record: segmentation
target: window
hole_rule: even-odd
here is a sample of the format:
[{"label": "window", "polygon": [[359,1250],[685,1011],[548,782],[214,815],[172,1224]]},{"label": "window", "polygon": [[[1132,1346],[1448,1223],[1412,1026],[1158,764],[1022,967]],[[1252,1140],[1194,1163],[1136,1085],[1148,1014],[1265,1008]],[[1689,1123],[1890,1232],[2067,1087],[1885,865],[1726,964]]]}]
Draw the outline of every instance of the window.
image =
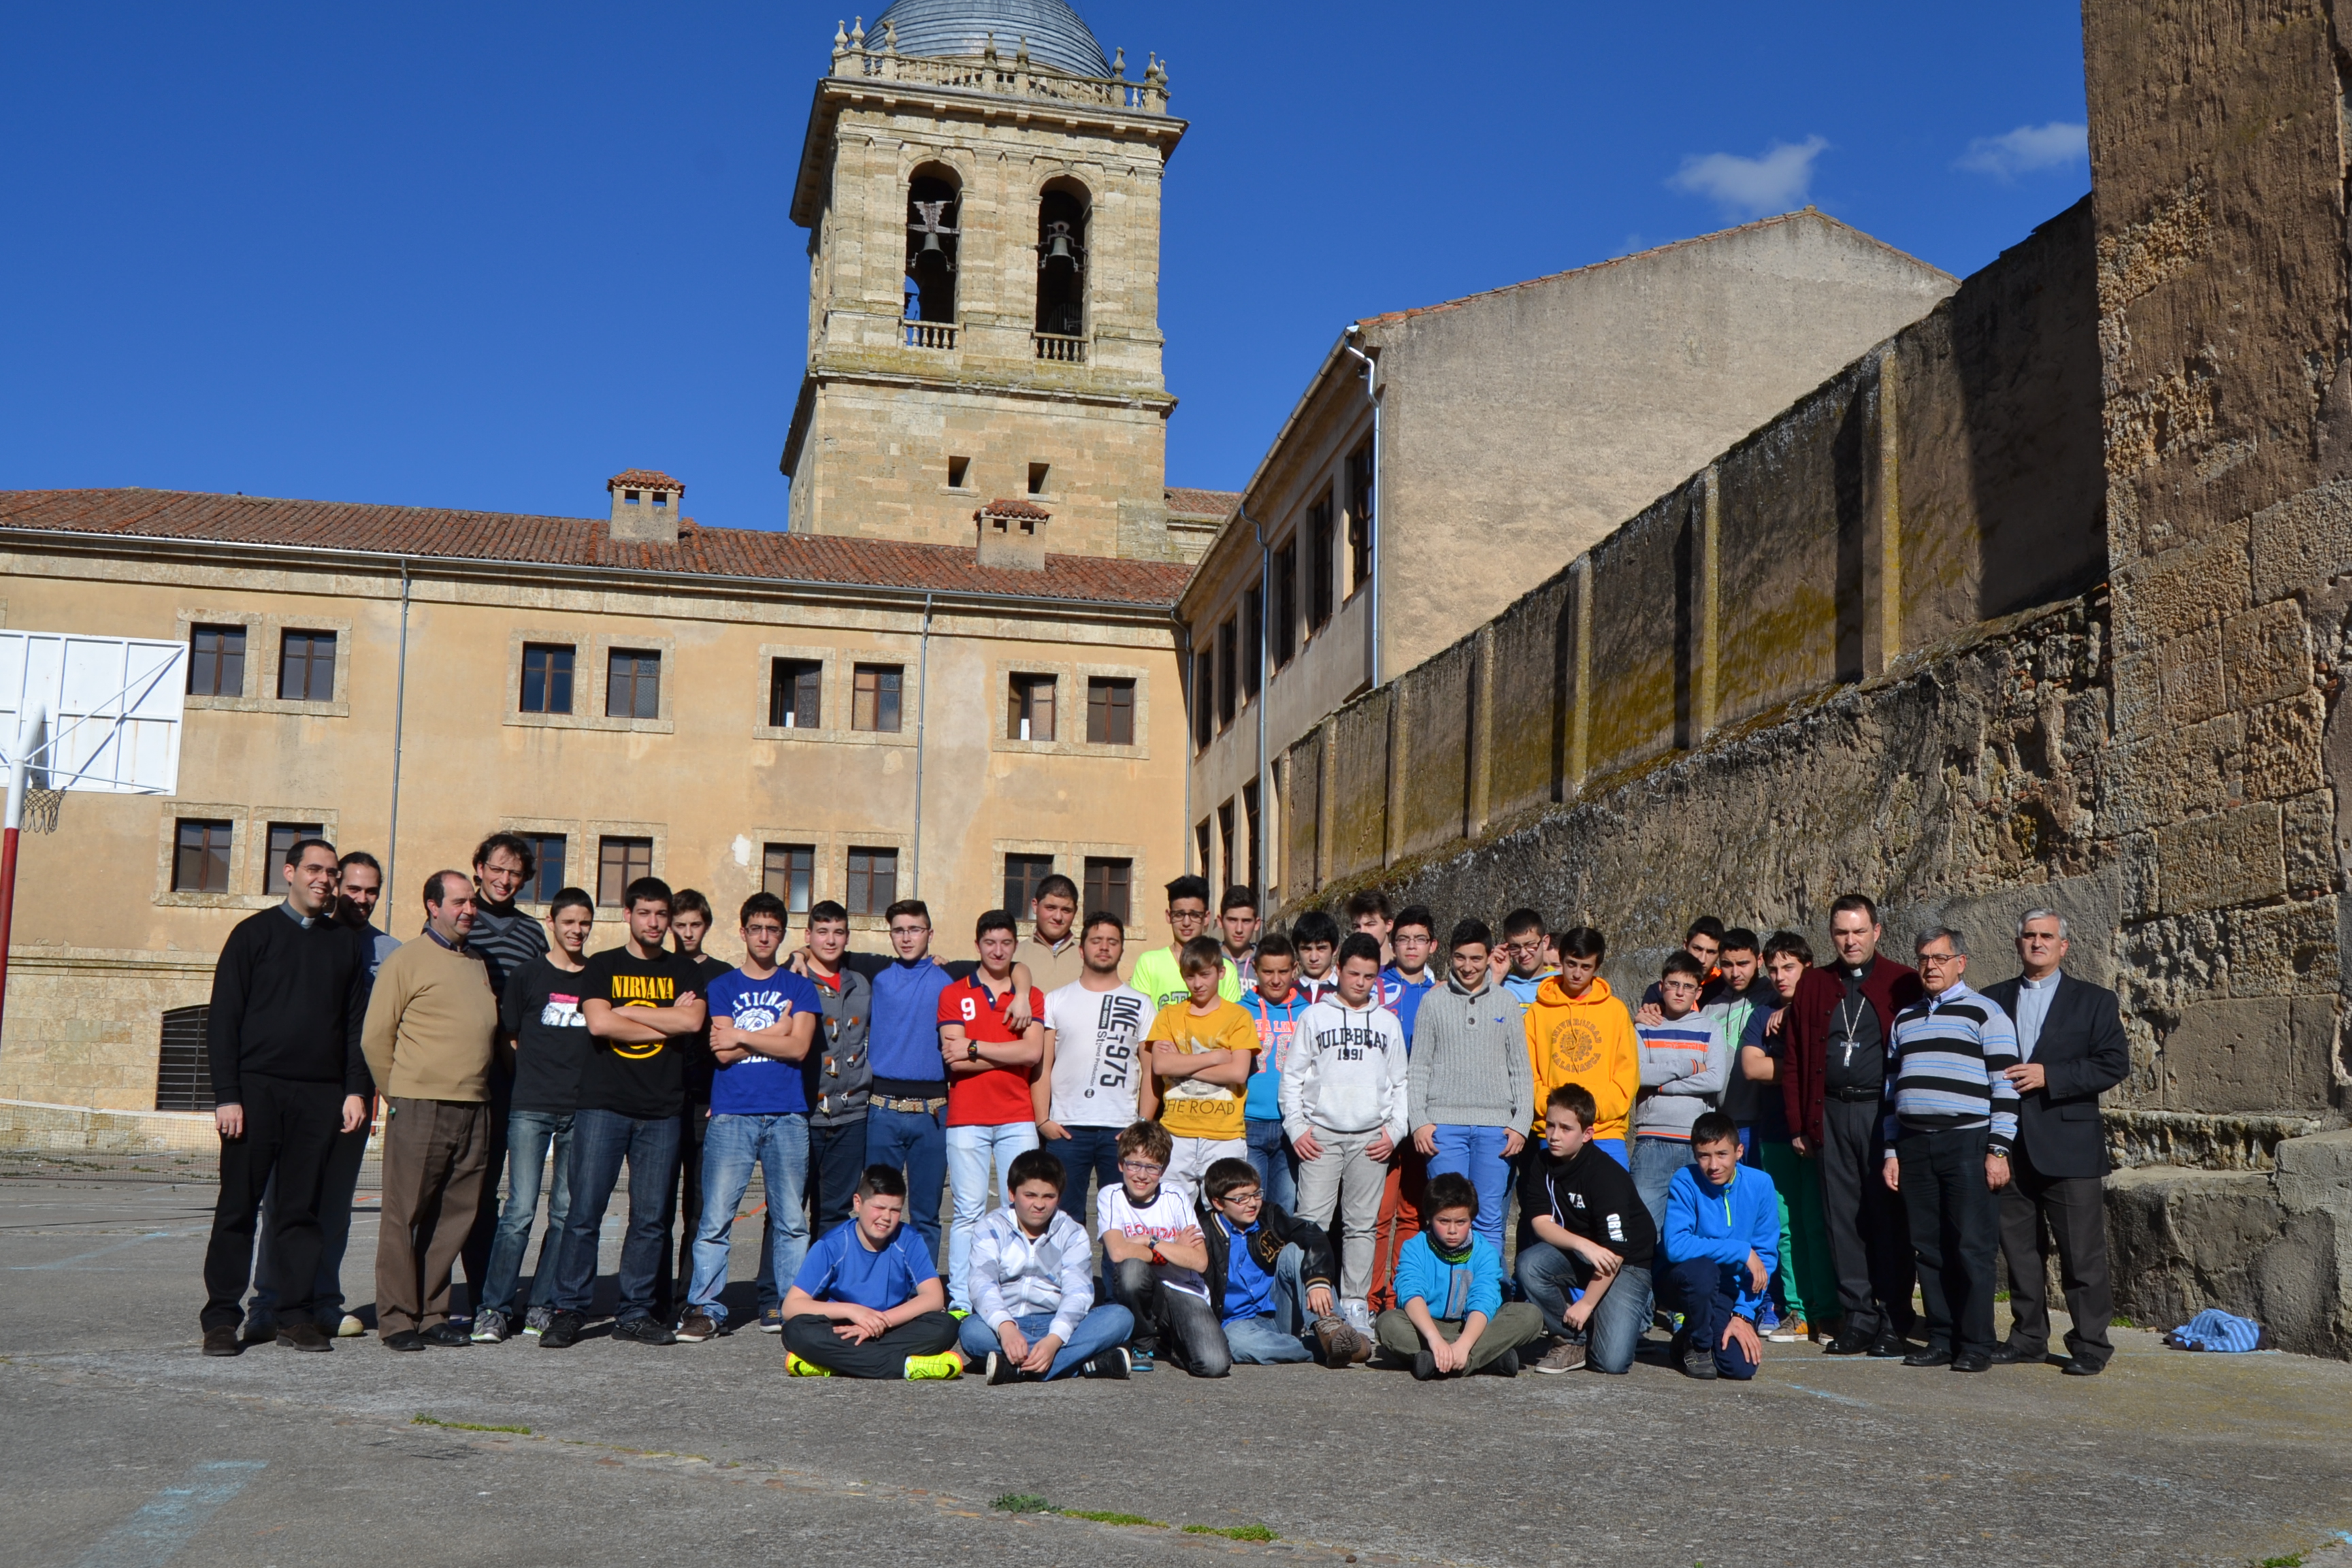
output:
[{"label": "window", "polygon": [[1213,651],[1204,647],[1195,657],[1191,695],[1197,748],[1205,750],[1214,736],[1213,693],[1214,658]]},{"label": "window", "polygon": [[568,846],[565,835],[522,833],[519,835],[532,850],[534,870],[532,879],[518,895],[526,901],[548,903],[567,885],[566,878]]},{"label": "window", "polygon": [[1308,547],[1307,594],[1307,625],[1310,634],[1328,623],[1334,608],[1334,580],[1336,573],[1333,506],[1329,492],[1308,510],[1306,526]]},{"label": "window", "polygon": [[1223,853],[1222,874],[1215,884],[1222,889],[1236,885],[1238,869],[1236,850],[1234,802],[1229,798],[1216,809],[1219,843]]},{"label": "window", "polygon": [[337,635],[331,632],[288,631],[283,634],[278,694],[280,700],[326,702],[333,700]]},{"label": "window", "polygon": [[762,863],[762,889],[782,900],[792,914],[805,914],[813,902],[814,846],[773,843],[764,846]]},{"label": "window", "polygon": [[652,505],[657,509],[667,508],[669,500],[669,492],[663,490],[655,490],[652,495]]},{"label": "window", "polygon": [[1195,827],[1198,873],[1205,878],[1213,874],[1214,865],[1213,857],[1213,844],[1212,820],[1204,817]]},{"label": "window", "polygon": [[264,877],[264,891],[274,896],[283,896],[289,890],[283,869],[293,845],[304,838],[325,837],[322,824],[270,823],[268,831],[268,849]]},{"label": "window", "polygon": [[898,860],[897,849],[852,847],[848,853],[846,909],[851,915],[879,917],[897,898],[896,885]]},{"label": "window", "polygon": [[1045,492],[1050,473],[1050,465],[1043,462],[1033,462],[1028,465],[1028,494],[1034,496],[1042,495]]},{"label": "window", "polygon": [[1272,554],[1273,584],[1272,622],[1269,628],[1273,667],[1277,670],[1285,667],[1294,655],[1297,614],[1297,553],[1296,536]]},{"label": "window", "polygon": [[600,847],[596,901],[600,906],[622,908],[625,889],[635,879],[652,875],[652,842],[649,838],[605,837],[600,840]]},{"label": "window", "polygon": [[1055,737],[1055,677],[1045,675],[1014,674],[1009,680],[1007,739],[1052,742]]},{"label": "window", "polygon": [[1002,907],[1018,918],[1030,918],[1038,885],[1054,871],[1053,856],[1038,854],[1007,854],[1004,860],[1003,900]]},{"label": "window", "polygon": [[1244,601],[1241,636],[1242,645],[1241,687],[1244,699],[1255,699],[1261,688],[1263,674],[1263,647],[1265,590],[1262,583],[1252,586]]},{"label": "window", "polygon": [[1130,888],[1132,863],[1129,859],[1088,858],[1085,861],[1084,879],[1085,912],[1090,914],[1099,911],[1117,915],[1124,924],[1130,922]]},{"label": "window", "polygon": [[971,460],[969,457],[951,456],[947,458],[948,469],[948,486],[952,489],[966,489]]},{"label": "window", "polygon": [[229,890],[229,870],[233,826],[227,821],[180,819],[177,825],[172,889],[178,892],[225,893]]},{"label": "window", "polygon": [[814,660],[779,658],[772,661],[769,720],[769,727],[811,730],[820,727],[822,713],[822,662]]},{"label": "window", "polygon": [[1360,446],[1348,458],[1347,472],[1349,489],[1349,537],[1351,557],[1350,595],[1366,584],[1370,577],[1374,523],[1374,477],[1371,448],[1369,443]]},{"label": "window", "polygon": [[1088,686],[1087,741],[1093,744],[1132,745],[1134,741],[1133,710],[1135,683],[1131,679],[1089,678]]},{"label": "window", "polygon": [[242,626],[198,626],[191,628],[191,648],[187,687],[188,695],[237,698],[244,696],[244,668],[247,632]]},{"label": "window", "polygon": [[572,690],[575,650],[572,646],[528,644],[524,647],[520,711],[551,714],[570,714],[572,710]]},{"label": "window", "polygon": [[1220,728],[1229,726],[1234,718],[1237,705],[1237,621],[1229,616],[1219,629],[1217,638],[1218,670],[1217,710]]},{"label": "window", "polygon": [[1057,179],[1049,184],[1041,195],[1039,208],[1035,331],[1044,334],[1076,337],[1085,332],[1084,273],[1088,212],[1087,191],[1072,180]]},{"label": "window", "polygon": [[608,654],[607,717],[651,720],[659,717],[660,655],[656,651],[614,649]]},{"label": "window", "polygon": [[[938,164],[925,164],[909,179],[905,262],[906,321],[952,324],[956,320],[956,277],[960,228],[958,217],[960,186],[953,171]],[[938,346],[952,347],[952,340]],[[908,346],[928,346],[912,341]]]},{"label": "window", "polygon": [[1258,784],[1253,782],[1244,785],[1243,797],[1246,826],[1245,847],[1247,856],[1247,874],[1244,880],[1263,897],[1266,890],[1261,857],[1262,853],[1261,822]]},{"label": "window", "polygon": [[160,1111],[208,1111],[215,1107],[208,1064],[208,1005],[199,1005],[165,1011],[162,1016],[162,1033],[154,1109]]},{"label": "window", "polygon": [[855,667],[852,721],[854,731],[898,733],[901,728],[901,689],[903,667],[861,664]]},{"label": "window", "polygon": [[636,505],[642,502],[641,491],[635,489],[624,489],[624,499],[625,504]]}]

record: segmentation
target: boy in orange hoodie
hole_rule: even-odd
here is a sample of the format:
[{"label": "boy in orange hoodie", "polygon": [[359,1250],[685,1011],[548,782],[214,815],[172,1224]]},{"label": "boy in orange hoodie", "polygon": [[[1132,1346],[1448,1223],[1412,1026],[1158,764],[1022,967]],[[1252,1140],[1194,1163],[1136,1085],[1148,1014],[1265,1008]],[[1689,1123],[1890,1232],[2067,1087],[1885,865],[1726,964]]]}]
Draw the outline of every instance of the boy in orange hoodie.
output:
[{"label": "boy in orange hoodie", "polygon": [[[1622,1165],[1627,1164],[1628,1118],[1640,1081],[1636,1043],[1632,1016],[1597,971],[1605,954],[1605,937],[1591,927],[1576,927],[1555,938],[1560,972],[1544,982],[1523,1017],[1538,1105],[1547,1102],[1551,1090],[1566,1083],[1579,1083],[1592,1095],[1598,1110],[1591,1130],[1593,1142]],[[1541,1140],[1545,1127],[1539,1114],[1530,1137]]]}]

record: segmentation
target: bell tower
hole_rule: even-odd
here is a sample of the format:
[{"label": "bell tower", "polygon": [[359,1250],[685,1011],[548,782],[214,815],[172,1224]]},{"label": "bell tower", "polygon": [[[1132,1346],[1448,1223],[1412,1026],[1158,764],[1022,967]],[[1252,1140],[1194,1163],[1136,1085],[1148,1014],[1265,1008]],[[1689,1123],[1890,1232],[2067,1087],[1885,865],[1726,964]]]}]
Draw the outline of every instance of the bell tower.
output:
[{"label": "bell tower", "polygon": [[1156,57],[1129,80],[1123,51],[1112,61],[1064,0],[896,0],[874,25],[836,30],[829,74],[817,84],[791,211],[810,234],[808,361],[782,455],[792,531],[925,542],[970,544],[976,510],[1007,500],[1051,512],[1055,551],[1076,554],[1171,559],[1165,492],[1165,427],[1175,401],[1165,389],[1157,309],[1161,177],[1186,124],[1168,114],[1168,75]]}]

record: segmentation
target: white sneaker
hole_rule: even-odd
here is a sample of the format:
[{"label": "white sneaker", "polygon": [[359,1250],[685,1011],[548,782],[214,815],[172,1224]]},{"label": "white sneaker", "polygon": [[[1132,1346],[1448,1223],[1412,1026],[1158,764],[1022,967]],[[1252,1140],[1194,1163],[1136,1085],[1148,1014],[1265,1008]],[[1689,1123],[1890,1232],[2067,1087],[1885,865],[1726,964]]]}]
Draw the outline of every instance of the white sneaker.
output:
[{"label": "white sneaker", "polygon": [[1341,1315],[1355,1331],[1368,1341],[1373,1341],[1373,1320],[1367,1302],[1361,1299],[1342,1299],[1339,1304]]},{"label": "white sneaker", "polygon": [[336,1333],[337,1338],[352,1338],[363,1337],[366,1331],[364,1323],[357,1315],[346,1312],[341,1318]]}]

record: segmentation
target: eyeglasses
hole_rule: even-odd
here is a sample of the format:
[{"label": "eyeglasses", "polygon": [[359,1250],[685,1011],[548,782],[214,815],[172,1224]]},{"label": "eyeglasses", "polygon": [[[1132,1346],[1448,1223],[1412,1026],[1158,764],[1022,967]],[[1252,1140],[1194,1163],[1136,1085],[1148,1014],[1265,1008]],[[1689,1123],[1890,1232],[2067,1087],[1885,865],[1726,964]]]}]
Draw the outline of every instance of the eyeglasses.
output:
[{"label": "eyeglasses", "polygon": [[1163,1173],[1166,1166],[1139,1160],[1128,1159],[1119,1161],[1118,1167],[1122,1170],[1139,1175],[1158,1174]]},{"label": "eyeglasses", "polygon": [[1244,1207],[1258,1206],[1263,1201],[1264,1194],[1259,1190],[1232,1192],[1220,1201]]}]

